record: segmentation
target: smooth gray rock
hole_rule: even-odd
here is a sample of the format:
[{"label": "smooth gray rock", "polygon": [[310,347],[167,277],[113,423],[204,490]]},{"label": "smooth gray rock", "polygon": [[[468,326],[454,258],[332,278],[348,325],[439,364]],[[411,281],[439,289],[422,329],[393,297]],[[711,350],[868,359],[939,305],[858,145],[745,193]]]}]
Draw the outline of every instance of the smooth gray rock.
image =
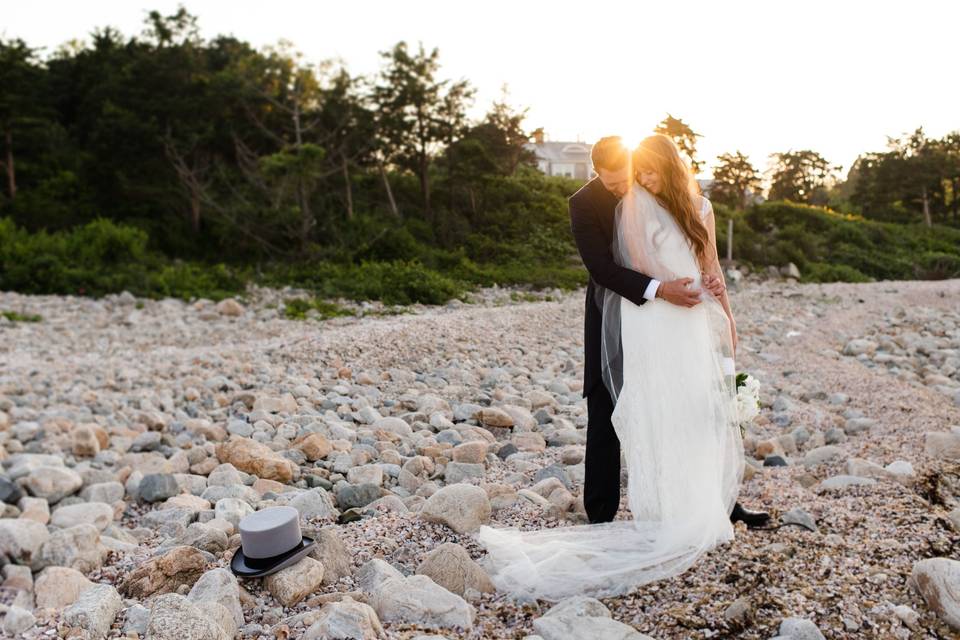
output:
[{"label": "smooth gray rock", "polygon": [[825,479],[816,486],[822,490],[838,490],[853,486],[871,486],[877,484],[876,480],[869,478],[865,478],[847,475],[837,475]]},{"label": "smooth gray rock", "polygon": [[50,536],[46,526],[30,519],[19,519],[5,518],[0,520],[0,555],[6,556],[15,562],[29,565],[38,555],[44,544],[49,540]]},{"label": "smooth gray rock", "polygon": [[925,559],[915,563],[912,570],[910,581],[917,589],[930,609],[941,619],[956,631],[960,632],[960,561],[954,559],[941,557]]},{"label": "smooth gray rock", "polygon": [[113,481],[97,483],[84,487],[79,496],[88,502],[98,502],[110,504],[124,499],[125,487],[119,482]]},{"label": "smooth gray rock", "polygon": [[125,619],[122,631],[125,635],[129,635],[136,633],[141,636],[145,635],[151,610],[139,604],[135,604],[127,608],[125,615]]},{"label": "smooth gray rock", "polygon": [[141,481],[138,487],[138,493],[141,500],[150,503],[163,501],[180,493],[180,488],[173,474],[147,474]]},{"label": "smooth gray rock", "polygon": [[43,545],[30,564],[36,572],[48,566],[63,566],[75,569],[85,574],[100,568],[107,554],[107,550],[101,542],[99,530],[92,524],[81,524],[69,528],[55,531]]},{"label": "smooth gray rock", "polygon": [[100,502],[82,503],[59,507],[52,512],[50,524],[59,528],[67,528],[81,524],[89,524],[95,526],[100,532],[112,523],[114,514],[113,506]]},{"label": "smooth gray rock", "polygon": [[349,597],[344,597],[341,601],[327,603],[321,608],[318,619],[304,632],[303,640],[326,640],[334,638],[348,640],[367,640],[383,636],[384,632],[375,610],[367,604],[357,602]]},{"label": "smooth gray rock", "polygon": [[383,622],[401,622],[414,623],[425,628],[452,627],[460,627],[467,630],[471,629],[476,616],[475,609],[461,597],[448,591],[423,574],[405,578],[391,577],[382,582],[370,597],[370,604]]},{"label": "smooth gray rock", "polygon": [[797,524],[813,532],[818,532],[818,528],[812,516],[804,510],[798,507],[790,510],[782,515],[782,519],[785,524]]},{"label": "smooth gray rock", "polygon": [[630,626],[612,619],[609,610],[598,600],[584,596],[573,596],[559,602],[533,623],[534,630],[545,640],[570,640],[576,638],[595,640],[653,640],[648,636],[640,633]]},{"label": "smooth gray rock", "polygon": [[15,605],[10,605],[6,610],[1,628],[0,629],[9,636],[18,637],[35,625],[36,619],[30,611]]},{"label": "smooth gray rock", "polygon": [[63,612],[63,619],[69,626],[85,629],[95,638],[102,638],[106,636],[118,613],[123,608],[123,601],[116,589],[112,585],[98,584],[81,593],[77,601]]},{"label": "smooth gray rock", "polygon": [[363,507],[380,498],[382,494],[382,488],[378,485],[371,484],[353,485],[345,482],[337,484],[334,490],[336,497],[338,506],[342,509],[356,508]]},{"label": "smooth gray rock", "polygon": [[485,468],[483,464],[451,461],[446,466],[444,470],[444,479],[449,484],[461,483],[465,480],[472,479],[483,479],[485,472]]},{"label": "smooth gray rock", "polygon": [[[185,597],[174,593],[167,593],[153,599],[144,640],[230,640],[232,636],[218,623],[216,616],[211,616],[209,610],[192,602]],[[223,607],[215,603],[206,603],[213,607]]]},{"label": "smooth gray rock", "polygon": [[83,486],[83,481],[80,475],[74,470],[59,466],[40,466],[31,471],[24,484],[31,495],[45,499],[52,505],[64,498],[77,492]]},{"label": "smooth gray rock", "polygon": [[783,620],[780,625],[778,632],[780,636],[794,640],[826,640],[813,621],[801,618],[792,617]]},{"label": "smooth gray rock", "polygon": [[233,618],[237,628],[244,626],[244,616],[241,604],[239,586],[236,577],[228,570],[224,568],[216,568],[203,574],[192,587],[187,597],[192,602],[196,604],[207,601],[219,603],[229,611]]}]

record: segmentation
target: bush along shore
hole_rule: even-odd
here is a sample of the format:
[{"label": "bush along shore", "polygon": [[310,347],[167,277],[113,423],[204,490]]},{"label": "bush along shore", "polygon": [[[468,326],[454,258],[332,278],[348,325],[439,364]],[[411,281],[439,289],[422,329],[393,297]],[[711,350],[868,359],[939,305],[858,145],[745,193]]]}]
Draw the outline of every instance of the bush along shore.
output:
[{"label": "bush along shore", "polygon": [[[466,244],[449,250],[418,241],[409,226],[396,226],[379,235],[377,247],[349,256],[312,255],[301,260],[256,264],[186,261],[168,257],[149,247],[149,236],[142,229],[101,218],[70,230],[29,232],[7,218],[0,219],[0,289],[25,293],[101,296],[126,290],[140,297],[220,300],[243,295],[248,285],[300,288],[318,300],[380,301],[387,305],[440,304],[464,297],[476,288],[497,285],[539,291],[550,289],[572,290],[584,285],[587,277],[570,238],[563,235],[564,215],[554,210],[539,240],[534,231],[519,241],[487,235],[473,235]],[[728,220],[733,220],[735,279],[747,273],[765,271],[807,282],[937,279],[960,277],[960,229],[876,222],[822,208],[772,201],[738,212],[717,204],[718,245],[721,256],[726,256]]]}]

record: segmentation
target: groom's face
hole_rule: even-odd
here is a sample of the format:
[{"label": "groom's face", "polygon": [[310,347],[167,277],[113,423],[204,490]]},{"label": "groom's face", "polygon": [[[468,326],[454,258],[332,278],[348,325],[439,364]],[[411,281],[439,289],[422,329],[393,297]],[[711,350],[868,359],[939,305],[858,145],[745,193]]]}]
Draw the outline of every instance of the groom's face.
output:
[{"label": "groom's face", "polygon": [[598,176],[604,187],[619,198],[622,198],[630,188],[631,174],[629,163],[621,169],[616,171],[612,171],[601,168],[597,171]]}]

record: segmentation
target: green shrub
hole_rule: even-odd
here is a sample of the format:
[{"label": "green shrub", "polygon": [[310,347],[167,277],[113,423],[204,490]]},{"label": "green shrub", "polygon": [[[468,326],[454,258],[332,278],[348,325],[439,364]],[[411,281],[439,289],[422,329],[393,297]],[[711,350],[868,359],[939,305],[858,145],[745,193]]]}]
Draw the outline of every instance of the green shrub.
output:
[{"label": "green shrub", "polygon": [[164,257],[147,252],[147,237],[144,231],[100,218],[76,229],[48,233],[42,230],[33,235],[16,226],[10,218],[0,219],[0,288],[36,294],[67,294],[100,296],[125,290],[144,297],[176,296],[186,299],[193,297],[223,298],[243,291],[246,276],[242,273],[236,273],[221,264],[209,266],[195,263],[167,263]]},{"label": "green shrub", "polygon": [[807,282],[869,282],[871,279],[856,269],[846,265],[838,265],[815,262],[809,262],[803,274],[803,280]]},{"label": "green shrub", "polygon": [[334,303],[314,298],[312,299],[294,298],[285,300],[284,304],[286,317],[290,319],[303,320],[307,318],[307,313],[311,311],[317,311],[321,319],[327,319],[336,317],[351,316],[356,315],[351,310],[342,308]]},{"label": "green shrub", "polygon": [[275,265],[262,280],[264,284],[276,285],[295,284],[311,290],[316,296],[324,298],[343,297],[354,300],[379,300],[386,304],[442,304],[453,298],[462,297],[466,291],[465,284],[434,271],[417,262],[394,261],[390,262],[365,262],[358,265],[341,265],[330,263],[323,263],[292,265]]},{"label": "green shrub", "polygon": [[24,314],[14,311],[1,311],[0,315],[13,322],[42,322],[42,316],[35,314]]},{"label": "green shrub", "polygon": [[235,296],[243,292],[245,288],[245,282],[251,277],[248,270],[238,271],[223,264],[205,265],[177,261],[172,264],[163,265],[156,270],[144,275],[144,283],[141,289],[142,295],[153,298],[172,297],[188,300],[195,298],[205,298],[219,301],[225,298]]},{"label": "green shrub", "polygon": [[906,225],[866,220],[856,215],[835,212],[828,209],[784,202],[769,202],[750,208],[746,213],[738,214],[717,206],[718,238],[722,256],[726,248],[725,229],[726,219],[735,219],[734,244],[734,258],[754,266],[783,265],[792,261],[799,267],[806,281],[851,281],[952,277],[956,267],[952,260],[960,260],[960,231],[946,227],[927,228],[918,224]]},{"label": "green shrub", "polygon": [[936,252],[927,252],[920,256],[917,266],[917,277],[926,280],[937,280],[960,277],[960,255]]}]

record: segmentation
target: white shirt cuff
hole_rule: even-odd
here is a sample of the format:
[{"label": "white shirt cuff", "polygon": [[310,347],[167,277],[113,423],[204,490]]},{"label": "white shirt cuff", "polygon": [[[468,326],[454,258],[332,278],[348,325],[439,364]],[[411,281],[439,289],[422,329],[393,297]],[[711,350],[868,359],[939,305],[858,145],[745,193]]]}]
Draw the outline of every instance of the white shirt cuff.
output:
[{"label": "white shirt cuff", "polygon": [[661,284],[659,280],[652,278],[645,291],[644,296],[647,300],[653,300],[656,296],[657,290]]}]

